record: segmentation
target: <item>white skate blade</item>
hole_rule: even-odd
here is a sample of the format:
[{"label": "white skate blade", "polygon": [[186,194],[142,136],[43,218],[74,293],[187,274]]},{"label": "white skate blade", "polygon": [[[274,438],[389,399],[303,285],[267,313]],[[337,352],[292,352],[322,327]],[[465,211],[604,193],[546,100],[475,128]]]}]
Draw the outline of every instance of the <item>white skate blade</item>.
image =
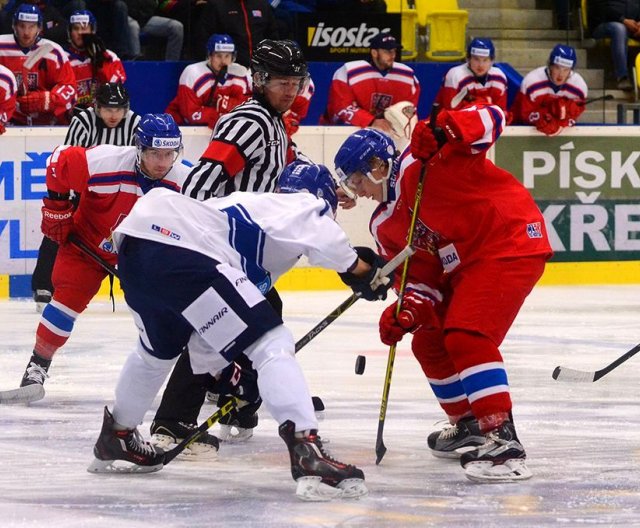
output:
[{"label": "white skate blade", "polygon": [[514,459],[506,460],[503,464],[494,465],[491,461],[480,461],[467,463],[465,467],[465,474],[468,479],[474,482],[481,483],[502,483],[515,482],[529,479],[533,476],[532,472],[527,467],[524,459]]},{"label": "white skate blade", "polygon": [[296,495],[300,500],[312,502],[324,502],[344,498],[348,499],[361,497],[366,495],[368,491],[362,479],[344,479],[336,488],[323,483],[320,476],[307,476],[296,479],[297,484]]},{"label": "white skate blade", "polygon": [[100,460],[96,458],[92,462],[87,468],[87,471],[91,473],[106,474],[123,474],[146,473],[150,473],[160,471],[164,466],[162,463],[151,466],[142,466],[123,460]]},{"label": "white skate blade", "polygon": [[[188,461],[200,461],[217,460],[218,453],[214,446],[209,444],[195,442],[183,450],[177,457],[178,459]],[[166,452],[177,446],[176,442],[172,436],[160,434],[155,434],[151,436],[150,443]]]},{"label": "white skate blade", "polygon": [[253,429],[248,429],[222,424],[221,424],[218,432],[216,435],[220,442],[239,443],[245,442],[249,440],[253,435]]},{"label": "white skate blade", "polygon": [[43,385],[37,383],[11,390],[4,391],[0,391],[0,403],[9,404],[23,404],[38,401],[44,398],[45,392]]}]

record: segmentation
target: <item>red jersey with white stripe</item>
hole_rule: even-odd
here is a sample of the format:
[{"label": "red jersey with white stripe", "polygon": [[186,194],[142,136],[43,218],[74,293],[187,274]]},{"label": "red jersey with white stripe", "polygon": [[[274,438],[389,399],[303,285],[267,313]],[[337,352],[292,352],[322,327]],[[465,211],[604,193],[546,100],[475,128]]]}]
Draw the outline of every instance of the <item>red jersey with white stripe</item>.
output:
[{"label": "red jersey with white stripe", "polygon": [[46,175],[47,189],[64,195],[72,190],[81,196],[79,206],[73,217],[74,221],[74,231],[104,259],[115,265],[116,257],[112,242],[112,232],[127,215],[139,197],[152,188],[163,187],[179,192],[189,168],[177,162],[162,180],[152,180],[143,176],[136,168],[137,148],[101,145],[89,148],[69,146],[62,146],[55,149],[48,161]]},{"label": "red jersey with white stripe", "polygon": [[0,64],[0,124],[5,124],[10,120],[15,110],[16,104],[17,85],[15,77],[9,69]]},{"label": "red jersey with white stripe", "polygon": [[[19,125],[27,125],[29,116],[32,124],[40,125],[69,124],[69,115],[76,101],[76,86],[75,77],[65,51],[57,44],[46,39],[41,39],[29,50],[20,47],[13,34],[0,35],[0,63],[12,71],[16,79],[20,95],[24,95],[22,91],[24,86],[30,91],[50,91],[51,110],[47,112],[32,114],[28,116],[21,111],[18,106],[11,121]],[[51,46],[51,50],[27,71],[23,66],[29,54],[45,44]]]},{"label": "red jersey with white stripe", "polygon": [[[514,122],[522,124],[535,124],[542,112],[557,98],[564,98],[581,103],[585,103],[588,93],[588,87],[583,77],[577,72],[573,71],[565,83],[559,87],[552,83],[547,72],[547,67],[543,66],[535,69],[527,74],[524,78],[513,106]],[[572,115],[566,116],[575,122],[584,110],[584,105],[575,105],[575,110]]]},{"label": "red jersey with white stripe", "polygon": [[240,64],[233,63],[229,66],[225,75],[219,80],[209,66],[208,61],[203,61],[186,67],[180,76],[178,92],[175,98],[169,103],[166,112],[172,115],[178,124],[185,125],[206,125],[213,128],[219,116],[228,112],[249,98],[251,94],[251,80],[249,70]]},{"label": "red jersey with white stripe", "polygon": [[[428,164],[416,229],[415,243],[417,251],[439,256],[441,269],[450,274],[456,273],[477,260],[539,255],[552,255],[543,217],[531,195],[515,177],[486,159],[486,152],[503,131],[505,116],[497,105],[478,105],[459,111],[451,111],[450,116],[464,135],[459,143],[447,143]],[[396,246],[402,246],[407,237],[416,189],[423,164],[406,152],[400,165],[399,196],[392,211],[378,212],[372,220],[372,232],[381,245],[388,245],[388,240],[397,240]],[[432,261],[428,261],[426,276],[436,277]],[[418,271],[421,278],[425,275],[412,265],[414,275]]]},{"label": "red jersey with white stripe", "polygon": [[435,100],[443,109],[451,109],[451,100],[466,87],[468,96],[471,100],[478,99],[485,103],[499,105],[503,111],[507,111],[507,79],[504,73],[499,68],[492,66],[484,78],[478,78],[469,67],[467,62],[449,69],[443,80],[442,85],[437,95]]},{"label": "red jersey with white stripe", "polygon": [[67,55],[75,76],[77,85],[77,106],[84,108],[93,106],[95,99],[95,92],[98,85],[109,83],[126,82],[126,74],[122,63],[118,56],[113,52],[107,49],[104,53],[104,60],[102,66],[95,71],[90,57],[85,52],[74,47],[70,46],[66,51]]},{"label": "red jersey with white stripe", "polygon": [[346,63],[335,72],[330,88],[326,114],[323,120],[326,124],[348,124],[361,127],[366,127],[376,118],[383,117],[383,113],[386,108],[400,101],[408,101],[417,106],[420,93],[420,85],[412,69],[405,64],[394,62],[392,68],[384,72],[379,70],[368,61],[359,60]]}]

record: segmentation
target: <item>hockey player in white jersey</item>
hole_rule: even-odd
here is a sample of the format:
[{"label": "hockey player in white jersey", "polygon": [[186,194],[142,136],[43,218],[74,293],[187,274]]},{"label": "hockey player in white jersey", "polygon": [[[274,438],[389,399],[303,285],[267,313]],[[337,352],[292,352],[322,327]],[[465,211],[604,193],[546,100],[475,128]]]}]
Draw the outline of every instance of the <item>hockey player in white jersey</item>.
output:
[{"label": "hockey player in white jersey", "polygon": [[317,434],[317,423],[306,382],[295,357],[293,336],[264,296],[274,282],[305,254],[312,265],[337,270],[343,281],[369,301],[385,298],[391,280],[379,272],[384,262],[369,248],[353,248],[334,218],[337,206],[335,183],[326,167],[297,163],[287,168],[279,179],[279,193],[258,194],[237,192],[226,197],[199,201],[172,192],[154,191],[143,197],[116,230],[113,238],[119,252],[119,273],[122,287],[140,334],[136,348],[127,359],[117,384],[113,414],[105,407],[103,427],[94,449],[95,459],[88,469],[92,472],[132,471],[149,472],[163,468],[163,453],[142,440],[136,430],[181,351],[188,345],[193,373],[217,375],[242,351],[250,358],[258,374],[258,389],[290,452],[292,477],[298,482],[297,495],[304,500],[359,497],[367,493],[362,469],[336,461],[327,455]]}]

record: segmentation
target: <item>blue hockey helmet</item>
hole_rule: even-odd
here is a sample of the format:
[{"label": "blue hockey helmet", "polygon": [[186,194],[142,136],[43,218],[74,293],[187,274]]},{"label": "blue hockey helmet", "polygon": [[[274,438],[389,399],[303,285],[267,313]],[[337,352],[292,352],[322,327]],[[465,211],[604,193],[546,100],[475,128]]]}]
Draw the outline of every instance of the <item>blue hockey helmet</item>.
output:
[{"label": "blue hockey helmet", "polygon": [[43,25],[43,16],[41,11],[37,5],[26,3],[21,3],[13,14],[13,24],[20,22],[24,22],[37,23],[41,28]]},{"label": "blue hockey helmet", "polygon": [[95,33],[97,26],[97,21],[95,17],[91,11],[87,10],[77,10],[71,14],[68,23],[70,28],[73,24],[78,24],[82,26],[88,25]]},{"label": "blue hockey helmet", "polygon": [[[365,176],[374,183],[381,184],[389,178],[394,160],[397,154],[394,144],[390,136],[376,129],[366,128],[355,132],[348,137],[337,152],[334,162],[340,185],[350,198],[355,198],[353,191],[349,186],[349,181],[353,174],[358,172]],[[373,158],[377,158],[388,164],[388,171],[386,176],[381,179],[374,178],[371,172]]]},{"label": "blue hockey helmet", "polygon": [[331,208],[333,216],[335,216],[338,202],[336,191],[336,183],[328,168],[323,165],[316,165],[298,161],[287,165],[281,174],[278,181],[277,191],[283,193],[290,193],[307,192],[325,201]]},{"label": "blue hockey helmet", "polygon": [[235,58],[236,48],[233,39],[227,34],[212,34],[207,41],[206,46],[208,56],[214,53],[232,53]]},{"label": "blue hockey helmet", "polygon": [[572,47],[567,45],[557,44],[550,53],[549,58],[549,66],[556,64],[560,66],[575,69],[577,61],[577,57],[575,49]]},{"label": "blue hockey helmet", "polygon": [[471,56],[488,57],[492,60],[495,58],[495,48],[491,39],[487,38],[474,38],[469,44],[467,48],[467,57],[470,58]]},{"label": "blue hockey helmet", "polygon": [[146,148],[169,149],[182,149],[182,135],[178,126],[170,114],[162,113],[156,114],[145,114],[140,121],[136,133],[136,142],[139,147]]}]

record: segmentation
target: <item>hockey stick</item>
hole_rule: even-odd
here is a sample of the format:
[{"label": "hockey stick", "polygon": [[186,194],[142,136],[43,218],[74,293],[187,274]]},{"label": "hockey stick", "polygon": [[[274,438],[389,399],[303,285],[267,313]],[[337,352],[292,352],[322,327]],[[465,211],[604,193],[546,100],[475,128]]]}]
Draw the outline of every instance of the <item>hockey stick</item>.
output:
[{"label": "hockey stick", "polygon": [[[391,381],[396,352],[397,344],[390,345],[381,401],[375,451],[376,453],[376,465],[379,465],[387,450],[386,446],[384,445],[383,434],[389,397]],[[427,164],[425,163],[422,168],[416,190],[414,202],[414,207],[411,219],[407,241],[409,246],[413,247],[413,240],[415,236],[415,226],[417,222],[418,211],[421,203],[423,185],[427,170]],[[409,256],[405,260],[398,293],[398,298],[396,304],[395,317],[399,315],[406,285],[410,258]],[[432,128],[435,128],[435,120],[439,107],[437,104],[433,104],[431,111],[431,118],[430,123]]]},{"label": "hockey stick", "polygon": [[554,370],[552,374],[553,379],[560,381],[584,383],[595,382],[635,355],[640,351],[640,344],[638,344],[608,365],[601,369],[596,371],[584,371],[558,366]]},{"label": "hockey stick", "polygon": [[196,429],[173,448],[165,452],[163,464],[166,465],[174,459],[183,451],[200,438],[203,434],[223,417],[235,409],[243,406],[237,398],[234,397],[221,407]]},{"label": "hockey stick", "polygon": [[[296,342],[295,349],[296,353],[305,346],[320,333],[325,329],[349,308],[360,298],[360,294],[354,293],[336,308],[301,338]],[[415,253],[415,249],[408,245],[380,269],[380,275],[385,276],[392,272],[410,256]]]},{"label": "hockey stick", "polygon": [[582,106],[585,106],[595,102],[613,100],[614,96],[611,94],[605,94],[605,95],[590,99],[585,100],[585,101]]},{"label": "hockey stick", "polygon": [[117,270],[115,267],[107,262],[101,257],[81,239],[74,234],[70,234],[68,239],[70,243],[74,245],[84,253],[91,258],[97,263],[106,271],[111,275],[117,278],[118,277]]}]

